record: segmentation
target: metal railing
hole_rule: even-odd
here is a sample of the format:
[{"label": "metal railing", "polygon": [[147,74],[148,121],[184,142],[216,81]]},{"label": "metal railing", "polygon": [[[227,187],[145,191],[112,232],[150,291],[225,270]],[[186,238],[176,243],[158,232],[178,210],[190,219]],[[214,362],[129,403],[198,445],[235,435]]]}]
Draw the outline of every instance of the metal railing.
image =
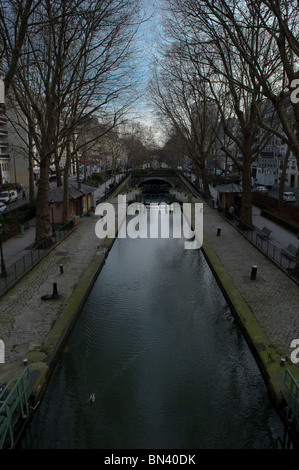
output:
[{"label": "metal railing", "polygon": [[290,414],[289,418],[291,419],[298,418],[299,410],[299,381],[295,379],[289,370],[287,369],[285,372],[284,383],[288,392],[287,403],[288,401],[288,410]]},{"label": "metal railing", "polygon": [[226,214],[218,209],[219,213],[230,223],[244,236],[261,251],[265,255],[279,266],[286,271],[290,270],[295,267],[296,262],[296,258],[290,254],[290,255],[287,254],[285,249],[281,248],[274,244],[268,239],[258,230],[254,228],[245,225],[238,217],[233,214]]},{"label": "metal railing", "polygon": [[28,416],[29,409],[27,392],[30,382],[30,372],[28,367],[26,367],[20,377],[12,380],[0,391],[0,450],[7,446],[12,447],[14,443],[14,427],[20,418],[24,419]]},{"label": "metal railing", "polygon": [[191,189],[197,193],[199,197],[205,201],[210,207],[215,208],[215,202],[214,198],[208,196],[193,182],[184,174],[182,172],[178,171],[178,173],[186,186],[189,186],[190,188]]},{"label": "metal railing", "polygon": [[126,174],[115,184],[115,185],[109,188],[106,188],[105,193],[104,195],[96,200],[96,206],[101,203],[106,201],[108,199],[115,193],[118,191],[119,187],[123,184],[126,179],[129,181],[130,177],[131,177],[131,173],[130,172]]},{"label": "metal railing", "polygon": [[49,237],[39,245],[27,250],[27,253],[11,264],[10,265],[6,263],[4,269],[0,267],[0,295],[1,295],[14,285],[22,276],[38,262],[58,243],[70,233],[73,228],[71,224],[69,223],[54,231],[53,236]]},{"label": "metal railing", "polygon": [[[218,212],[244,236],[264,254],[281,268],[290,276],[290,270],[296,266],[296,258],[290,254],[287,253],[285,249],[279,247],[270,241],[257,229],[247,226],[234,214],[226,214],[224,210],[221,210],[218,206]],[[192,189],[197,192],[200,197],[207,202],[210,207],[215,208],[215,200],[205,195],[201,189],[200,189],[184,175],[182,175]]]}]

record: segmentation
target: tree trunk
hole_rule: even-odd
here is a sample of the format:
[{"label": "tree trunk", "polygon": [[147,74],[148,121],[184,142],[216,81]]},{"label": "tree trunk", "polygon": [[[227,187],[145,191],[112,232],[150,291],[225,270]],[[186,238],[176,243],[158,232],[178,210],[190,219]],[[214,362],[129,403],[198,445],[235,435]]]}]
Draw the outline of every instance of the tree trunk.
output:
[{"label": "tree trunk", "polygon": [[29,200],[32,205],[34,202],[34,166],[33,147],[33,140],[30,134],[30,132],[28,137],[29,155],[28,154],[29,161]]},{"label": "tree trunk", "polygon": [[82,188],[81,187],[80,174],[80,168],[78,154],[76,151],[76,167],[77,179],[78,189]]},{"label": "tree trunk", "polygon": [[56,183],[57,187],[61,187],[63,183],[62,175],[62,171],[60,167],[59,162],[56,161],[55,163],[56,173]]},{"label": "tree trunk", "polygon": [[283,164],[283,165],[280,182],[279,183],[279,189],[278,206],[279,211],[283,206],[283,195],[285,183],[286,172],[290,154],[290,147],[288,147],[287,150]]},{"label": "tree trunk", "polygon": [[71,156],[70,144],[68,140],[67,144],[66,153],[66,161],[64,171],[64,185],[63,190],[64,188],[63,201],[63,224],[66,224],[68,221],[69,200],[69,167],[70,169],[72,154]]},{"label": "tree trunk", "polygon": [[49,189],[49,177],[50,159],[50,155],[46,155],[41,153],[40,157],[40,178],[38,188],[38,194],[36,202],[36,235],[35,244],[38,245],[45,243],[46,245],[50,244],[49,235],[50,237],[51,225],[52,221],[50,221],[50,213],[48,197]]},{"label": "tree trunk", "polygon": [[250,227],[252,226],[252,199],[251,176],[251,160],[248,155],[243,155],[242,181],[242,196],[240,216],[241,222]]},{"label": "tree trunk", "polygon": [[200,169],[202,181],[202,186],[203,192],[204,192],[206,196],[211,197],[211,194],[208,181],[207,175],[207,171],[205,165],[202,165]]},{"label": "tree trunk", "polygon": [[195,166],[195,183],[197,187],[200,187],[200,175],[199,170],[197,166]]}]

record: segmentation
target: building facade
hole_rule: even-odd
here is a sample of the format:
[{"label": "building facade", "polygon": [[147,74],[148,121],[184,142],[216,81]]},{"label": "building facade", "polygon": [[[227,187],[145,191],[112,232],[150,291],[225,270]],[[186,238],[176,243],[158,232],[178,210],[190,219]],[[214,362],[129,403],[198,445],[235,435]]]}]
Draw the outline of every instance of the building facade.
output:
[{"label": "building facade", "polygon": [[[252,166],[252,172],[253,180],[263,185],[263,177],[266,185],[267,180],[271,181],[271,175],[273,175],[273,180],[275,185],[279,185],[282,175],[283,167],[287,154],[287,145],[283,142],[277,136],[273,136],[266,148],[261,153]],[[290,153],[286,167],[285,184],[286,187],[295,189],[299,188],[299,170],[295,156],[290,151]]]}]

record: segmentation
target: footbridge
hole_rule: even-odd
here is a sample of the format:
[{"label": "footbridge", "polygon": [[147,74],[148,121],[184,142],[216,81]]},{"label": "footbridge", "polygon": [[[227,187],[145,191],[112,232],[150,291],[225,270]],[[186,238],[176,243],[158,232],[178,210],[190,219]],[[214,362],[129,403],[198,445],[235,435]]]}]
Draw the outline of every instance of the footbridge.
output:
[{"label": "footbridge", "polygon": [[177,170],[169,168],[160,168],[158,169],[147,169],[133,170],[131,173],[130,184],[131,188],[140,189],[142,201],[146,203],[159,201],[162,199],[170,203],[173,199],[169,190],[176,188],[186,192],[187,193],[194,193],[194,188],[188,184],[190,183],[181,172]]}]

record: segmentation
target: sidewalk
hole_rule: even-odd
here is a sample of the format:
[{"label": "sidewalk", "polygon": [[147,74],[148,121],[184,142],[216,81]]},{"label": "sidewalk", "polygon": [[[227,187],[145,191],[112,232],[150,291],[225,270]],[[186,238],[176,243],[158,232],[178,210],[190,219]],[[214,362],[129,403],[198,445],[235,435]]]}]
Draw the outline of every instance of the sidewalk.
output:
[{"label": "sidewalk", "polygon": [[[291,279],[278,267],[245,238],[237,230],[215,211],[209,207],[205,205],[204,212],[204,238],[210,246],[225,270],[231,281],[231,285],[237,288],[259,324],[264,331],[271,345],[280,350],[282,355],[289,357],[291,352],[290,345],[292,340],[299,337],[299,317],[298,313],[299,303],[299,289],[297,284]],[[287,231],[279,230],[274,227],[283,239],[283,243],[293,242],[293,239]],[[257,276],[255,281],[251,281],[251,270],[253,265],[257,266]],[[218,226],[222,227],[221,236],[216,236]]]},{"label": "sidewalk", "polygon": [[272,232],[270,236],[270,241],[272,243],[280,248],[285,249],[290,244],[296,247],[298,246],[299,240],[296,234],[282,227],[265,217],[261,216],[261,211],[259,207],[253,206],[252,211],[252,217],[253,225],[257,227],[258,229],[262,230],[264,226],[268,227]]},{"label": "sidewalk", "polygon": [[[284,249],[290,244],[294,245],[295,247],[298,246],[299,240],[296,234],[280,226],[267,218],[262,216],[260,208],[252,205],[252,222],[254,226],[261,230],[266,226],[272,231],[269,241],[278,247]],[[217,192],[214,187],[210,186],[211,193],[213,198],[217,201]]]},{"label": "sidewalk", "polygon": [[35,227],[36,223],[35,218],[30,220],[29,224],[29,228],[25,229],[24,234],[20,234],[13,237],[9,239],[2,243],[3,255],[5,262],[6,267],[7,267],[15,262],[19,259],[26,254],[28,248],[34,243],[35,239]]}]

